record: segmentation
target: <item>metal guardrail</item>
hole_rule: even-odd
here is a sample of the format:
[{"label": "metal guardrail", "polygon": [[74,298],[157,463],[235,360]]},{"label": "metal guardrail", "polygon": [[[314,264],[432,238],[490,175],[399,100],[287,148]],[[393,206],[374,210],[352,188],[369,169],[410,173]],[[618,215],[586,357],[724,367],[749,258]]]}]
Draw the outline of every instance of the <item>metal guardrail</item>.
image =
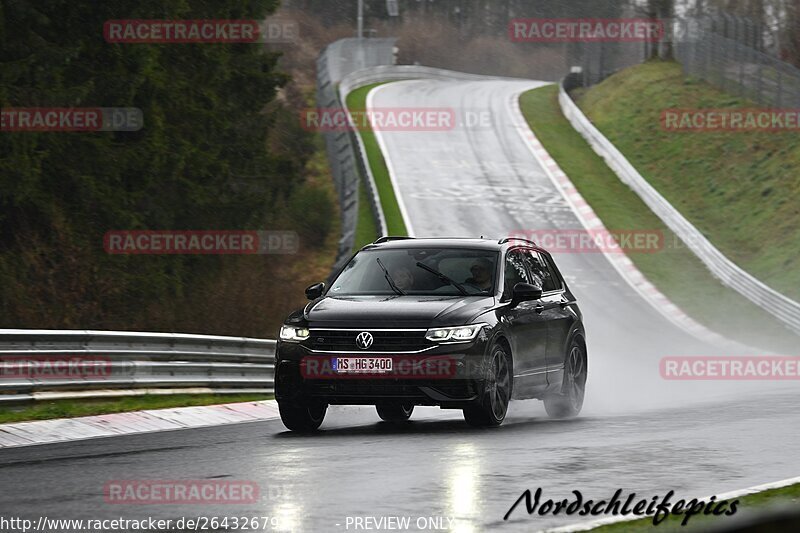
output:
[{"label": "metal guardrail", "polygon": [[739,267],[718,250],[714,245],[659,193],[647,181],[612,143],[596,128],[577,106],[565,89],[563,82],[559,90],[559,100],[562,111],[571,124],[584,138],[598,155],[602,157],[623,183],[629,186],[662,221],[670,228],[722,283],[740,293],[746,298],[777,318],[795,332],[800,334],[800,304],[769,287]]},{"label": "metal guardrail", "polygon": [[0,334],[0,402],[27,401],[42,398],[81,398],[89,396],[118,396],[126,393],[141,394],[143,390],[158,394],[211,392],[216,393],[273,393],[275,340],[184,334],[66,330],[29,330],[1,329]]},{"label": "metal guardrail", "polygon": [[[330,168],[336,190],[338,194],[342,224],[341,235],[338,246],[336,263],[333,270],[336,271],[353,246],[358,213],[358,179],[354,168],[352,152],[349,139],[346,133],[333,132],[324,132],[324,136]],[[335,85],[330,77],[328,62],[327,49],[318,57],[317,70],[317,106],[324,109],[335,109],[340,107],[336,94]]]},{"label": "metal guardrail", "polygon": [[340,97],[350,92],[364,86],[376,83],[407,80],[417,79],[450,81],[454,80],[471,81],[477,81],[493,79],[500,79],[521,81],[521,78],[514,78],[465,73],[424,66],[410,65],[386,65],[362,69],[351,73],[343,78],[339,86]]},{"label": "metal guardrail", "polygon": [[[351,72],[371,66],[386,64],[392,64],[395,39],[342,39],[331,44],[319,55],[317,62],[317,107],[328,110],[343,110],[343,102],[338,97],[337,86],[343,78]],[[337,259],[332,272],[337,272],[344,262],[349,258],[355,243],[355,234],[358,216],[358,190],[360,178],[359,160],[355,155],[355,147],[351,132],[344,131],[324,132],[329,162],[340,204],[342,224],[342,235],[339,242]],[[378,223],[379,217],[373,206],[373,213]]]}]

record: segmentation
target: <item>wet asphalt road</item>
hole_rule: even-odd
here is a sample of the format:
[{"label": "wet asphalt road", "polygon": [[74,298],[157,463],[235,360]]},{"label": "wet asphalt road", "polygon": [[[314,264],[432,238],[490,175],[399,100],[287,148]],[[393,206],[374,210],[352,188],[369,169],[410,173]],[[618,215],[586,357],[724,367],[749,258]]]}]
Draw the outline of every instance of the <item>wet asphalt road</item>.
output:
[{"label": "wet asphalt road", "polygon": [[[523,490],[541,487],[547,497],[565,498],[578,489],[588,498],[609,497],[618,487],[648,498],[674,489],[679,495],[703,496],[799,475],[800,457],[795,451],[800,418],[796,408],[799,393],[795,384],[757,383],[664,382],[659,376],[658,360],[667,355],[732,355],[719,346],[710,346],[678,330],[625,283],[601,254],[561,254],[556,258],[577,296],[586,320],[590,362],[589,384],[584,414],[574,421],[549,421],[538,401],[515,402],[504,426],[490,430],[470,429],[458,412],[419,407],[410,425],[398,429],[379,422],[373,408],[332,407],[319,435],[299,436],[285,432],[279,421],[98,440],[0,451],[0,515],[63,518],[221,516],[277,516],[278,531],[357,531],[347,517],[375,516],[435,517],[441,517],[444,529],[454,531],[530,531],[582,520],[574,517],[530,517],[520,508],[505,522],[503,516]],[[415,236],[504,236],[517,229],[576,229],[581,226],[514,130],[508,100],[539,83],[489,80],[477,82],[407,81],[383,86],[371,94],[372,107],[450,106],[491,117],[490,121],[446,132],[383,132],[379,136]],[[103,501],[103,484],[118,479],[209,479],[257,481],[261,496],[256,504],[204,506],[178,505],[143,506],[109,505]]]},{"label": "wet asphalt road", "polygon": [[[379,422],[372,408],[332,407],[322,433],[311,437],[286,433],[279,421],[116,438],[2,451],[0,508],[3,515],[61,518],[240,516],[278,517],[281,531],[356,531],[346,527],[347,516],[451,517],[454,531],[532,531],[547,526],[570,523],[576,519],[530,517],[519,507],[506,522],[501,519],[524,489],[542,487],[547,497],[568,498],[572,490],[580,490],[586,498],[609,498],[618,487],[648,498],[671,489],[680,494],[707,495],[787,477],[797,472],[797,461],[792,447],[797,435],[796,393],[770,394],[745,400],[698,404],[680,409],[660,409],[630,414],[588,414],[571,421],[549,421],[537,401],[516,402],[505,424],[496,430],[476,430],[466,427],[458,412],[419,408],[410,426],[400,429]],[[122,479],[214,479],[255,481],[260,486],[260,499],[256,504],[204,506],[188,505],[131,506],[105,504],[102,488],[107,481]]]}]

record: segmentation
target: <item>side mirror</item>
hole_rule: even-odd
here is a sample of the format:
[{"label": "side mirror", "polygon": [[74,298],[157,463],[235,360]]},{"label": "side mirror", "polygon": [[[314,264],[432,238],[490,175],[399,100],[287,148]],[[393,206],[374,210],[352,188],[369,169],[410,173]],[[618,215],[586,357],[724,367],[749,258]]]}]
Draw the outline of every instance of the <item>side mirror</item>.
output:
[{"label": "side mirror", "polygon": [[542,295],[542,288],[541,286],[524,283],[517,283],[513,288],[513,293],[511,302],[511,306],[514,307],[520,303],[526,301],[531,301],[540,299]]},{"label": "side mirror", "polygon": [[310,286],[305,289],[305,293],[306,297],[310,300],[314,300],[320,297],[324,292],[326,287],[325,283],[321,282]]}]

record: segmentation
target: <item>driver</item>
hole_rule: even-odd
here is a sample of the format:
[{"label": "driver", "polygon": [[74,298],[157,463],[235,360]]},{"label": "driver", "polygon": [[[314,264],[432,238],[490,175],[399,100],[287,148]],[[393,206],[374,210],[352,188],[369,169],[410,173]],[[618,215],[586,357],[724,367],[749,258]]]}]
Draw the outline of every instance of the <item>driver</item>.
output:
[{"label": "driver", "polygon": [[477,258],[470,268],[470,271],[472,275],[470,278],[466,279],[464,283],[472,285],[479,288],[484,291],[488,290],[492,288],[492,281],[491,277],[492,269],[492,265],[491,261],[485,258]]},{"label": "driver", "polygon": [[414,282],[414,277],[409,268],[403,266],[390,269],[390,274],[395,284],[400,290],[404,291],[412,289]]}]

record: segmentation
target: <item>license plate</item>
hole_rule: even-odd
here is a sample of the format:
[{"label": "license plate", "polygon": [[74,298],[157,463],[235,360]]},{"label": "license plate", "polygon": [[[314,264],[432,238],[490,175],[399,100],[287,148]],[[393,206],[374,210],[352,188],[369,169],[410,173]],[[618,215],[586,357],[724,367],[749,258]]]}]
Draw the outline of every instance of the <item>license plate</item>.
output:
[{"label": "license plate", "polygon": [[334,371],[341,374],[381,374],[391,372],[392,368],[392,358],[384,357],[340,357],[332,359],[332,366]]}]

